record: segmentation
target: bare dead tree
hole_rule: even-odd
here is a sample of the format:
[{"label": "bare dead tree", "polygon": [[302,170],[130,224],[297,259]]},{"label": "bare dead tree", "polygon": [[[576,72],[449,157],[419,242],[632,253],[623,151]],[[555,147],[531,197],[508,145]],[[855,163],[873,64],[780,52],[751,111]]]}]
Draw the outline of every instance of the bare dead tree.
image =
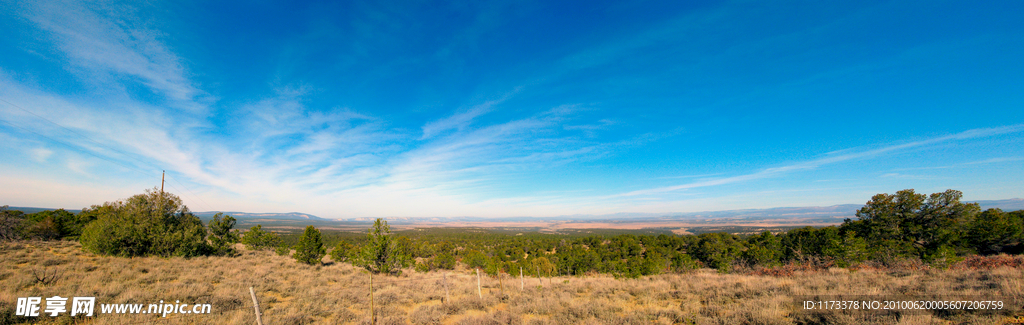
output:
[{"label": "bare dead tree", "polygon": [[48,270],[47,268],[40,269],[32,269],[32,275],[36,284],[49,285],[55,283],[62,278],[64,273],[62,269],[58,268],[53,268]]}]

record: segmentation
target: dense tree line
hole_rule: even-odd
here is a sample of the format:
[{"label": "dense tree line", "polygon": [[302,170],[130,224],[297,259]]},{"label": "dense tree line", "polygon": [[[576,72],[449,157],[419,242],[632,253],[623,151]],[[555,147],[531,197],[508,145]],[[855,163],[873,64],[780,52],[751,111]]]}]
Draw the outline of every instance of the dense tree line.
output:
[{"label": "dense tree line", "polygon": [[[981,210],[977,203],[961,203],[962,192],[952,190],[926,195],[904,190],[893,194],[877,194],[856,212],[857,220],[847,219],[841,225],[818,228],[806,227],[779,233],[766,232],[743,236],[725,233],[676,236],[668,235],[566,236],[537,234],[501,235],[463,230],[449,233],[418,235],[409,233],[412,239],[400,236],[394,240],[408,243],[408,257],[417,260],[416,270],[452,269],[456,261],[491,274],[523,272],[534,276],[577,275],[593,272],[629,277],[707,267],[726,272],[737,265],[771,267],[793,262],[845,267],[868,260],[886,264],[914,258],[943,268],[969,254],[1020,254],[1024,249],[1024,211],[1005,212],[998,209]],[[359,243],[342,240],[334,249],[339,252],[360,252]]]},{"label": "dense tree line", "polygon": [[19,210],[11,210],[6,206],[1,206],[0,211],[0,240],[34,239],[39,240],[52,240],[65,238],[70,239],[77,239],[81,234],[84,225],[95,219],[96,213],[82,213],[76,214],[62,209],[50,210],[27,214]]},{"label": "dense tree line", "polygon": [[311,225],[301,236],[264,231],[259,224],[241,235],[232,230],[234,218],[217,214],[206,226],[174,195],[153,190],[124,200],[87,208],[77,214],[62,210],[46,211],[31,214],[0,208],[0,239],[78,239],[89,251],[118,256],[189,256],[232,253],[229,245],[240,240],[248,249],[275,249],[283,256],[295,250],[292,256],[302,263],[318,264],[331,246],[329,254],[334,261],[351,263],[373,272],[396,274],[412,265],[418,271],[455,268],[458,262],[490,274],[523,272],[533,276],[576,275],[605,272],[623,278],[707,267],[726,272],[736,266],[772,267],[791,262],[818,263],[843,267],[870,260],[885,264],[914,258],[942,268],[968,254],[1021,254],[1024,250],[1024,211],[1005,212],[998,209],[981,210],[977,203],[960,203],[962,193],[952,190],[926,195],[909,190],[876,195],[856,212],[856,220],[847,219],[841,225],[818,228],[806,227],[778,233],[765,232],[753,235],[738,235],[721,232],[696,235],[597,235],[575,236],[533,233],[504,234],[472,229],[445,229],[392,233],[386,221],[378,219],[365,235],[350,233],[323,234]]}]

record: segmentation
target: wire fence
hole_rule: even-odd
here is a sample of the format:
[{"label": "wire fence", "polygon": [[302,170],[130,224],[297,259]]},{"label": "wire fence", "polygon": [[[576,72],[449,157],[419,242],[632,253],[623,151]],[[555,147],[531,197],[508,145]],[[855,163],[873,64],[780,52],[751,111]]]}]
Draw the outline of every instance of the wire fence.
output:
[{"label": "wire fence", "polygon": [[[443,304],[451,303],[449,293],[454,291],[454,287],[461,283],[464,294],[465,282],[471,282],[475,284],[480,299],[484,298],[484,292],[490,297],[496,296],[500,299],[514,298],[511,293],[523,290],[526,277],[520,274],[518,288],[509,280],[515,280],[516,276],[508,273],[499,273],[495,275],[484,275],[478,268],[469,273],[444,270],[440,274],[425,276],[417,276],[406,278],[378,275],[374,276],[367,271],[365,280],[355,278],[349,283],[354,287],[365,288],[371,306],[381,293],[377,291],[391,287],[401,286],[413,283],[430,283],[440,287],[435,290],[444,290]],[[251,286],[249,291],[239,292],[239,296],[247,296],[252,295],[252,303],[247,299],[241,299],[239,306],[222,309],[212,305],[209,313],[190,313],[175,312],[174,315],[162,316],[158,309],[156,313],[152,313],[149,307],[155,305],[159,306],[165,304],[135,304],[127,303],[106,305],[125,305],[144,306],[132,312],[125,312],[132,309],[123,309],[119,312],[109,312],[113,309],[103,308],[104,321],[123,325],[144,324],[156,324],[191,318],[187,323],[212,323],[217,322],[207,318],[211,316],[221,316],[247,310],[252,313],[253,321],[257,319],[256,313],[262,316],[263,303],[257,301],[261,291],[253,290]],[[372,323],[376,320],[382,306],[370,307],[367,313]],[[531,281],[535,280],[542,285],[541,277],[530,277]],[[497,283],[499,292],[493,291]],[[205,297],[212,298],[211,294],[198,297]],[[118,317],[123,320],[117,322]],[[486,284],[482,279],[487,279]],[[485,292],[483,288],[488,288]]]}]

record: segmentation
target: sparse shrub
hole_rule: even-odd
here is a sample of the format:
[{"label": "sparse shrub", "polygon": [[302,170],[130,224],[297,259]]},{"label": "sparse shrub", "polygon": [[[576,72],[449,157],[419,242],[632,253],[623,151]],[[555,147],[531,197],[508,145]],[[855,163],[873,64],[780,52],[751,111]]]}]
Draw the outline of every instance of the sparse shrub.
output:
[{"label": "sparse shrub", "polygon": [[367,242],[360,252],[359,257],[353,264],[363,267],[372,272],[379,273],[400,274],[402,268],[408,266],[411,260],[407,251],[403,249],[405,245],[400,245],[398,241],[393,237],[387,222],[379,218],[375,220],[373,227],[368,230],[367,238]]},{"label": "sparse shrub", "polygon": [[434,269],[432,259],[424,259],[421,261],[416,263],[414,267],[414,269],[418,272],[428,272]]},{"label": "sparse shrub", "polygon": [[[455,299],[452,303],[446,304],[446,308],[457,308],[454,310],[486,310],[487,306],[486,301],[479,299],[475,296],[461,299]],[[449,314],[453,314],[458,312],[449,312]],[[485,296],[485,299],[489,298]]]},{"label": "sparse shrub", "polygon": [[926,255],[925,260],[927,262],[933,267],[941,269],[947,269],[951,266],[963,260],[963,258],[956,255],[955,250],[947,246],[941,246],[933,253]]},{"label": "sparse shrub", "polygon": [[0,324],[9,324],[30,323],[34,320],[33,318],[20,316],[15,316],[15,303],[0,300]]},{"label": "sparse shrub", "polygon": [[334,247],[330,253],[332,260],[339,262],[346,262],[352,260],[354,255],[355,256],[359,254],[358,247],[349,243],[345,241],[339,241],[337,245]]},{"label": "sparse shrub", "polygon": [[[474,250],[467,250],[463,255],[462,262],[471,268],[481,268],[486,267],[488,263],[488,259],[486,255],[478,251]],[[552,270],[554,267],[552,265]]]},{"label": "sparse shrub", "polygon": [[555,273],[556,267],[548,258],[544,257],[539,257],[533,260],[533,265],[532,269],[539,273],[537,276],[547,275],[549,276]]},{"label": "sparse shrub", "polygon": [[[499,290],[495,279],[484,279],[483,299],[477,298],[475,273],[468,269],[447,273],[452,301],[439,302],[446,292],[434,276],[413,275],[399,279],[384,277],[375,289],[378,323],[442,324],[473,323],[490,324],[768,324],[930,324],[934,323],[975,324],[1003,323],[1007,316],[980,313],[940,314],[875,320],[857,314],[802,312],[793,309],[792,296],[819,295],[909,295],[929,299],[933,297],[971,295],[1000,297],[1021,292],[1020,274],[1024,256],[999,256],[969,257],[946,271],[933,269],[893,273],[871,271],[847,272],[835,269],[817,272],[802,271],[820,263],[802,264],[792,260],[795,276],[782,278],[733,274],[717,275],[705,269],[685,274],[656,275],[636,280],[616,280],[607,275],[589,275],[584,279],[538,283],[537,279],[526,277],[526,289],[519,294],[518,283],[506,284],[505,291],[511,298],[501,302],[496,296]],[[347,265],[321,268],[305,267],[286,258],[257,253],[238,256],[189,259],[173,258],[111,258],[90,254],[54,256],[79,247],[78,243],[20,242],[19,250],[10,249],[14,244],[0,245],[0,293],[12,298],[27,296],[53,296],[45,292],[88,292],[101,301],[140,301],[170,299],[214,304],[214,315],[196,315],[159,320],[161,324],[224,323],[253,323],[252,307],[247,288],[254,285],[267,324],[305,323],[326,324],[369,323],[367,275]],[[60,260],[65,275],[51,285],[36,284],[32,271],[40,272],[48,259]],[[15,299],[0,299],[0,325],[31,318],[13,316]],[[68,319],[52,318],[47,323],[85,322],[90,318]],[[121,322],[133,323],[146,322],[145,318],[125,316]],[[1009,312],[1020,310],[1019,298],[1015,304],[1007,304]],[[86,272],[86,267],[94,265],[94,272]],[[16,256],[25,254],[23,264]]]},{"label": "sparse shrub", "polygon": [[293,258],[302,263],[313,265],[321,263],[321,260],[326,254],[320,231],[312,226],[307,226],[304,233],[295,247],[296,252],[293,254]]},{"label": "sparse shrub", "polygon": [[313,324],[314,320],[306,314],[302,313],[297,313],[293,314],[289,314],[282,318],[280,322],[286,324],[293,324],[298,325],[309,324]]},{"label": "sparse shrub", "polygon": [[404,317],[396,316],[388,316],[380,318],[379,319],[379,324],[384,325],[403,325],[408,324]]},{"label": "sparse shrub", "polygon": [[378,304],[382,306],[386,305],[390,305],[395,303],[399,301],[399,295],[393,291],[384,291],[377,294],[375,298]]},{"label": "sparse shrub", "polygon": [[500,310],[491,314],[475,317],[466,317],[457,323],[461,325],[501,325],[506,324],[510,325],[515,324],[522,324],[521,316],[513,314],[503,310]]},{"label": "sparse shrub", "polygon": [[241,241],[248,249],[255,250],[273,249],[282,245],[282,240],[276,233],[264,231],[261,225],[259,223],[241,236]]},{"label": "sparse shrub", "polygon": [[431,325],[440,324],[446,315],[444,311],[439,306],[433,305],[421,305],[414,310],[410,315],[410,321],[414,324],[429,324]]},{"label": "sparse shrub", "polygon": [[448,253],[441,253],[434,257],[433,260],[434,266],[438,269],[443,269],[450,270],[454,269],[455,265],[456,265],[456,261],[455,257]]},{"label": "sparse shrub", "polygon": [[53,217],[47,217],[36,222],[30,222],[30,224],[25,230],[26,237],[41,240],[52,240],[59,239],[61,236],[60,225],[55,221]]},{"label": "sparse shrub", "polygon": [[170,193],[162,193],[154,189],[122,201],[105,203],[102,207],[94,205],[93,210],[103,211],[96,220],[88,224],[83,231],[80,241],[85,249],[100,254],[128,257],[153,255],[166,257],[173,256],[182,256],[186,257],[202,255],[210,252],[211,248],[206,239],[206,229],[199,218],[192,214],[182,202],[180,198]]},{"label": "sparse shrub", "polygon": [[8,241],[20,239],[24,226],[24,212],[17,210],[9,210],[7,205],[0,206],[0,240]]},{"label": "sparse shrub", "polygon": [[447,302],[443,304],[439,305],[439,307],[445,314],[449,315],[453,315],[461,313],[465,309],[463,305],[458,301],[454,302],[456,303]]},{"label": "sparse shrub", "polygon": [[221,213],[217,212],[213,217],[208,224],[210,244],[211,242],[212,253],[219,255],[224,255],[232,253],[233,250],[230,245],[239,241],[237,233],[231,231],[236,222],[235,218],[229,216],[225,216]]},{"label": "sparse shrub", "polygon": [[48,260],[44,260],[41,264],[43,266],[54,266],[64,264],[65,262],[61,260],[57,259],[46,259]]},{"label": "sparse shrub", "polygon": [[275,252],[277,255],[282,256],[287,256],[291,252],[290,248],[284,245],[283,245],[276,247]]},{"label": "sparse shrub", "polygon": [[67,238],[78,239],[85,224],[92,220],[87,214],[83,214],[81,218],[73,213],[67,211],[63,209],[47,210],[24,215],[23,232],[24,237],[41,240],[55,240],[63,238]]},{"label": "sparse shrub", "polygon": [[990,256],[970,256],[953,266],[954,269],[980,269],[987,270],[1001,267],[1018,268],[1024,268],[1024,256],[1013,256],[1002,254],[998,255]]}]

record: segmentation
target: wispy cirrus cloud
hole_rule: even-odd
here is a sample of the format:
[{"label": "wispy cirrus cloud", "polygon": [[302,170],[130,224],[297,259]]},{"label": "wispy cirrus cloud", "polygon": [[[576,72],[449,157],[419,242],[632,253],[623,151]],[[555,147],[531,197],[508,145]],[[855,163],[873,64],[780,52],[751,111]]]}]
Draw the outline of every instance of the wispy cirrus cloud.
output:
[{"label": "wispy cirrus cloud", "polygon": [[[1001,137],[1002,151],[981,145],[985,138],[1021,132],[1021,125],[967,131],[915,141],[868,146],[883,141],[1020,118],[997,110],[1017,100],[998,78],[963,89],[995,89],[940,100],[993,108],[969,122],[950,121],[963,107],[929,107],[932,96],[903,95],[976,77],[978,68],[967,74],[933,68],[962,66],[960,59],[1006,65],[990,53],[959,53],[959,48],[986,49],[984,37],[973,43],[955,39],[930,46],[939,36],[906,41],[832,42],[913,10],[877,16],[891,6],[824,8],[823,15],[763,17],[759,9],[731,4],[678,8],[657,19],[584,15],[562,34],[547,31],[563,22],[556,20],[524,29],[517,22],[546,6],[510,7],[491,4],[433,8],[444,21],[421,16],[418,8],[341,6],[294,17],[272,15],[285,3],[269,3],[261,9],[276,20],[217,21],[197,28],[181,23],[221,10],[210,5],[200,16],[171,11],[157,3],[16,2],[5,26],[22,35],[0,60],[0,96],[46,119],[0,103],[3,119],[15,127],[0,126],[0,148],[22,156],[4,162],[0,179],[15,186],[0,190],[0,197],[44,203],[57,190],[74,192],[76,203],[96,203],[130,195],[159,182],[159,170],[168,169],[171,186],[196,210],[301,211],[328,217],[477,215],[498,216],[707,209],[708,201],[727,207],[797,203],[810,192],[845,203],[876,188],[999,183],[991,188],[1010,188],[1019,159],[1019,138]],[[906,67],[949,72],[950,79],[903,88],[885,83],[884,71],[913,72]],[[852,115],[850,108],[816,112],[830,102],[873,106],[872,114]],[[910,178],[946,166],[972,171],[961,176]],[[930,120],[902,129],[897,120],[928,113]],[[249,27],[208,34],[209,26],[253,22]],[[958,143],[975,151],[942,156]],[[850,89],[817,97],[820,88]],[[811,186],[817,179],[837,182],[833,187]],[[806,131],[826,123],[833,133]],[[935,76],[911,72],[906,78],[928,79]],[[975,103],[972,98],[988,96],[992,103]],[[904,109],[887,103],[918,103]],[[971,178],[1002,177],[1002,183]],[[777,29],[779,18],[794,22]],[[861,53],[847,51],[865,44]],[[931,54],[958,52],[938,58]]]},{"label": "wispy cirrus cloud", "polygon": [[422,126],[422,135],[420,140],[426,140],[448,131],[453,130],[461,131],[469,126],[475,118],[490,112],[497,106],[504,102],[512,96],[521,91],[522,87],[518,87],[513,90],[505,94],[500,98],[486,101],[470,108],[456,113],[444,118],[428,122]]},{"label": "wispy cirrus cloud", "polygon": [[209,95],[199,89],[188,78],[188,73],[182,62],[159,38],[163,36],[160,32],[147,28],[142,20],[134,16],[131,6],[121,6],[100,2],[84,3],[60,1],[30,1],[22,4],[22,14],[39,28],[48,32],[54,43],[74,66],[86,71],[83,79],[91,79],[102,88],[109,87],[114,80],[136,80],[177,107],[194,112],[202,111],[210,101]]},{"label": "wispy cirrus cloud", "polygon": [[34,161],[41,162],[45,162],[53,153],[53,151],[45,148],[38,148],[36,149],[31,149],[31,154]]},{"label": "wispy cirrus cloud", "polygon": [[[738,183],[775,177],[799,171],[815,169],[822,166],[855,160],[872,158],[905,150],[960,140],[964,140],[987,137],[1004,134],[1017,133],[1024,131],[1024,124],[1013,125],[993,128],[984,128],[968,130],[954,134],[882,147],[873,149],[859,150],[855,148],[834,152],[825,157],[808,161],[777,167],[768,168],[752,173],[728,177],[714,178],[684,184],[633,191],[611,195],[607,198],[646,196],[689,189]],[[887,177],[900,176],[897,174],[887,174]]]},{"label": "wispy cirrus cloud", "polygon": [[490,107],[501,101],[489,101],[485,103],[474,107],[464,112],[458,113],[448,117],[425,124],[422,128],[422,134],[421,140],[429,139],[443,132],[450,130],[461,130],[468,126],[473,119],[490,111]]},{"label": "wispy cirrus cloud", "polygon": [[390,173],[395,180],[429,179],[455,179],[472,175],[479,177],[493,177],[504,172],[508,172],[531,165],[556,163],[559,161],[585,155],[594,144],[581,141],[558,133],[561,123],[570,111],[559,106],[527,118],[467,129],[459,133],[436,139],[397,156]]},{"label": "wispy cirrus cloud", "polygon": [[895,169],[895,171],[925,170],[943,169],[960,168],[970,167],[980,165],[997,164],[1024,161],[1024,157],[998,157],[987,159],[947,165],[939,166],[904,168]]},{"label": "wispy cirrus cloud", "polygon": [[[277,88],[272,95],[226,110],[228,125],[212,120],[210,114],[192,115],[171,114],[143,100],[124,94],[104,97],[103,103],[92,103],[21,84],[9,78],[2,78],[4,96],[19,98],[16,103],[90,139],[79,138],[78,134],[60,134],[80,150],[135,168],[151,169],[153,165],[170,171],[207,200],[238,208],[304,205],[324,211],[339,203],[361,213],[443,213],[449,209],[478,214],[482,210],[466,207],[466,191],[496,188],[495,179],[509,173],[593,155],[593,145],[561,133],[563,119],[574,112],[571,106],[558,107],[531,117],[496,123],[474,125],[474,119],[498,107],[519,89],[451,116],[423,124],[421,136],[387,128],[386,121],[348,109],[336,109],[326,112],[308,109],[304,103],[307,92],[304,88]],[[71,8],[83,14],[65,19],[45,3],[30,13],[33,23],[49,33],[80,69],[81,78],[131,77],[141,81],[145,87],[192,108],[203,107],[204,92],[187,79],[179,59],[147,31],[132,30],[112,17],[83,6]],[[430,205],[428,212],[381,203],[393,199]],[[64,166],[83,176],[97,165],[71,161]],[[45,124],[29,116],[20,116],[20,122]],[[61,131],[50,125],[41,129],[55,135]],[[114,103],[121,109],[112,111],[102,105]],[[114,78],[117,83],[130,83],[135,81]],[[118,52],[113,56],[103,56],[103,52]]]}]

